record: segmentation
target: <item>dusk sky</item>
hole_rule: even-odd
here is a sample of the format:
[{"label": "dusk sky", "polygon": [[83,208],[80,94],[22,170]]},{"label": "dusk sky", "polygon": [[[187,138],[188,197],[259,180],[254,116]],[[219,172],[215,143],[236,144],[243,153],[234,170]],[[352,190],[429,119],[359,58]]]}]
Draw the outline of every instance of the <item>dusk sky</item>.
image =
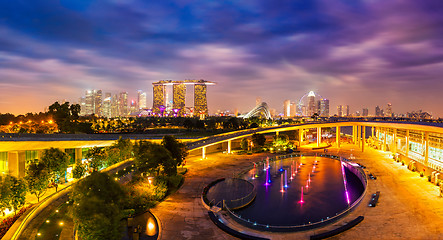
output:
[{"label": "dusk sky", "polygon": [[148,95],[148,106],[152,106],[152,82],[164,79],[178,80],[191,79],[204,79],[218,84],[208,87],[208,107],[210,112],[237,108],[241,113],[254,108],[256,96],[260,98],[281,113],[284,99],[296,101],[307,92],[314,90],[330,100],[330,113],[335,114],[337,105],[348,104],[352,113],[366,106],[373,115],[376,104],[384,108],[389,101],[395,114],[422,109],[443,118],[442,96],[443,92],[443,0],[383,1],[379,0],[269,1],[248,0],[234,1],[180,1],[112,0],[106,1],[54,0],[0,1],[0,113],[23,114],[29,112],[39,112],[57,100],[66,99],[71,102],[77,102],[87,89],[100,89],[106,92],[128,91],[131,99],[136,99],[136,89],[145,90]]}]

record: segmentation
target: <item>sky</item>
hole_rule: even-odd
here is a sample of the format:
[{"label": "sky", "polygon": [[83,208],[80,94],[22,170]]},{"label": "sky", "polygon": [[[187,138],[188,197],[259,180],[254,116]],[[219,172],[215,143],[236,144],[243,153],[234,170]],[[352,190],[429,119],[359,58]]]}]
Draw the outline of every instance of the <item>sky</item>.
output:
[{"label": "sky", "polygon": [[0,1],[0,113],[23,114],[29,112],[39,112],[57,100],[77,102],[87,89],[100,89],[106,92],[128,91],[131,100],[136,98],[136,91],[140,89],[147,92],[148,106],[152,106],[152,83],[159,80],[204,79],[218,84],[208,87],[208,106],[210,113],[220,110],[235,109],[245,113],[253,108],[257,97],[279,112],[283,112],[283,103],[286,98],[296,103],[306,93],[312,90],[330,100],[330,113],[335,114],[337,105],[349,105],[352,113],[365,107],[373,114],[376,105],[386,108],[387,102],[392,103],[393,113],[404,113],[421,109],[443,118],[441,95],[443,91],[443,0],[406,1],[402,0],[313,0],[309,1],[289,0],[262,1],[256,0],[226,1],[204,0],[151,1],[121,0],[98,1],[94,0],[16,0],[12,1]]}]

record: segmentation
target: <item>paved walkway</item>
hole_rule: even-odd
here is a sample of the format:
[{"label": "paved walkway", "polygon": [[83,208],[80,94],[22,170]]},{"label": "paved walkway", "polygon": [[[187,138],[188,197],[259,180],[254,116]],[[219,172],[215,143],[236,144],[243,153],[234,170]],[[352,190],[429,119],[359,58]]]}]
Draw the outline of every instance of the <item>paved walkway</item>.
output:
[{"label": "paved walkway", "polygon": [[[420,178],[418,173],[414,173],[390,159],[391,154],[368,148],[363,154],[355,145],[344,144],[339,152],[336,148],[329,148],[329,154],[341,154],[345,157],[349,157],[351,153],[356,157],[355,161],[367,166],[366,173],[370,172],[377,176],[377,180],[369,180],[368,193],[359,206],[355,210],[338,222],[324,228],[297,233],[263,233],[248,229],[233,223],[234,228],[273,239],[308,239],[310,235],[317,234],[340,226],[360,215],[365,216],[365,220],[354,228],[331,239],[443,239],[443,198],[438,197],[438,187],[428,183],[426,177]],[[240,156],[217,153],[208,155],[208,159],[203,161],[196,157],[187,160],[189,170],[183,187],[157,206],[151,211],[160,219],[161,231],[159,239],[233,239],[233,237],[218,229],[210,220],[201,202],[200,196],[204,186],[216,179],[223,177],[230,177],[234,172],[238,172],[250,166],[251,162],[264,158],[264,155],[250,155]],[[367,206],[371,194],[377,191],[381,192],[378,206],[373,208]]]}]

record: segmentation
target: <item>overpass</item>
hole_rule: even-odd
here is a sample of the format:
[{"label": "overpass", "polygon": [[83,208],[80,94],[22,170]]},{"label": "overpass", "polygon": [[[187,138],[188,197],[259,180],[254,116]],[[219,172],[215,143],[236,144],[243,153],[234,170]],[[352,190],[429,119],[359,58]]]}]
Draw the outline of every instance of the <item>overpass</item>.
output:
[{"label": "overpass", "polygon": [[[339,148],[342,141],[342,127],[352,127],[352,143],[358,146],[363,151],[369,145],[384,151],[390,151],[397,157],[408,164],[411,163],[426,174],[436,171],[443,172],[443,124],[431,124],[418,122],[378,121],[337,121],[329,122],[325,121],[323,122],[311,122],[300,124],[275,126],[271,127],[250,129],[217,135],[186,143],[191,152],[200,150],[202,155],[202,159],[206,158],[207,147],[218,145],[225,146],[227,153],[232,153],[232,141],[252,136],[254,133],[263,134],[273,133],[277,135],[282,132],[291,131],[298,131],[299,142],[303,143],[306,138],[306,130],[315,129],[317,133],[316,140],[317,147],[322,144],[322,133],[325,128],[335,129],[336,134],[334,144]],[[370,140],[366,137],[370,132]]]}]

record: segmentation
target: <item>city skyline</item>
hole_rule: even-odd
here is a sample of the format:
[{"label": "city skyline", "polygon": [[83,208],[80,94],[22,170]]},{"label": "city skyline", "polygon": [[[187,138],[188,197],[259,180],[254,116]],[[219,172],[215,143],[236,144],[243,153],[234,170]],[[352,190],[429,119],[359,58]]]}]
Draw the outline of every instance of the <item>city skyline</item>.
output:
[{"label": "city skyline", "polygon": [[0,4],[0,113],[24,114],[28,112],[39,112],[57,100],[65,99],[73,104],[86,89],[101,89],[105,92],[120,92],[133,89],[127,93],[136,99],[138,88],[147,93],[147,107],[152,106],[152,83],[164,79],[205,79],[219,83],[208,96],[208,107],[211,114],[218,110],[231,109],[247,112],[253,108],[257,96],[278,112],[282,111],[284,99],[295,101],[306,92],[313,90],[328,97],[332,116],[337,105],[349,105],[352,113],[368,108],[370,116],[377,105],[386,110],[386,103],[392,103],[394,113],[403,113],[420,110],[430,112],[435,117],[443,117],[443,110],[435,100],[443,86],[442,76],[443,68],[442,32],[443,17],[440,13],[443,8],[443,3],[434,1],[405,2],[399,1],[382,2],[378,1],[343,3],[338,1],[270,3],[263,2],[217,3],[203,1],[194,3],[172,2],[148,3],[140,1],[122,2],[35,1],[24,3],[7,1]]}]

